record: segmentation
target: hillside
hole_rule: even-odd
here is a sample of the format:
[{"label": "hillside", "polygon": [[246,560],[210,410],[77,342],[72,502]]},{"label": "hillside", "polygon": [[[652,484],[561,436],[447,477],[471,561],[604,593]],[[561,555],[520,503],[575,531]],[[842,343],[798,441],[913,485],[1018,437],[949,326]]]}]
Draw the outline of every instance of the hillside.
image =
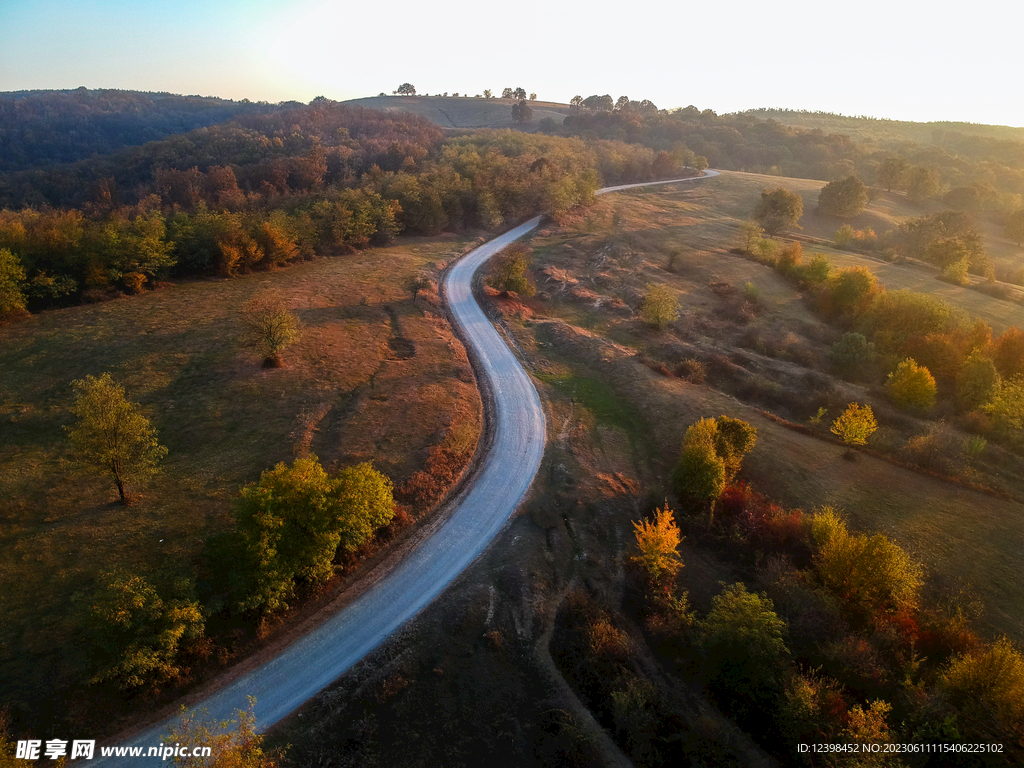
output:
[{"label": "hillside", "polygon": [[533,115],[533,120],[524,126],[514,123],[511,117],[511,109],[516,100],[498,98],[488,99],[468,97],[417,96],[380,96],[350,100],[341,103],[348,105],[359,106],[393,112],[409,112],[424,116],[443,128],[534,128],[541,119],[550,118],[559,124],[570,112],[570,105],[540,101],[529,102]]},{"label": "hillside", "polygon": [[277,106],[209,97],[103,89],[93,90],[79,88],[75,90],[0,92],[0,173],[43,167],[54,164],[69,163],[224,122],[240,115],[263,113],[275,110]]}]

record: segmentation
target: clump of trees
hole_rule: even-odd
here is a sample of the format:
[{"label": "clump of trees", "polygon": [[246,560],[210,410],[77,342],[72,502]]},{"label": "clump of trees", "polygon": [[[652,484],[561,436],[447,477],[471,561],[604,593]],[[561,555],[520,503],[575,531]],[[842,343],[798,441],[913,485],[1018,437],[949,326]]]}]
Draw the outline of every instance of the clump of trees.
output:
[{"label": "clump of trees", "polygon": [[[253,710],[257,700],[250,696],[248,710],[237,710],[235,719],[225,722],[209,722],[200,718],[206,713],[188,712],[165,738],[165,744],[182,745],[178,755],[172,756],[173,764],[181,768],[279,768],[283,763],[283,753],[280,749],[266,750],[263,745],[264,737],[256,728],[256,720]],[[195,747],[209,747],[210,758],[193,757]]]},{"label": "clump of trees", "polygon": [[525,99],[523,99],[514,104],[511,109],[511,117],[514,122],[521,124],[530,122],[534,117],[533,110],[529,105]]},{"label": "clump of trees", "polygon": [[167,454],[167,449],[158,444],[156,432],[136,405],[127,400],[123,386],[115,383],[108,372],[97,378],[90,375],[84,379],[71,382],[77,394],[72,409],[78,421],[67,429],[72,459],[80,471],[109,475],[116,485],[122,504],[128,505],[132,499],[125,487],[130,483],[138,482],[154,473],[158,462]]},{"label": "clump of trees", "polygon": [[718,419],[704,418],[689,427],[684,437],[680,459],[673,470],[672,478],[675,489],[682,497],[704,503],[711,502],[711,518],[713,522],[714,504],[728,483],[733,479],[741,467],[743,457],[752,450],[756,442],[756,429],[747,422],[722,415]]},{"label": "clump of trees", "polygon": [[855,176],[851,175],[841,180],[832,181],[825,185],[819,193],[818,204],[818,211],[823,214],[844,218],[849,218],[857,215],[863,211],[867,204],[867,191],[863,182]]},{"label": "clump of trees", "polygon": [[298,582],[317,585],[334,574],[334,560],[339,551],[354,551],[364,544],[376,530],[389,524],[394,514],[392,482],[366,462],[345,468],[330,476],[315,457],[297,459],[291,466],[282,463],[262,473],[260,481],[242,487],[233,509],[237,530],[235,542],[239,555],[237,608],[246,612],[265,613],[286,608]]}]

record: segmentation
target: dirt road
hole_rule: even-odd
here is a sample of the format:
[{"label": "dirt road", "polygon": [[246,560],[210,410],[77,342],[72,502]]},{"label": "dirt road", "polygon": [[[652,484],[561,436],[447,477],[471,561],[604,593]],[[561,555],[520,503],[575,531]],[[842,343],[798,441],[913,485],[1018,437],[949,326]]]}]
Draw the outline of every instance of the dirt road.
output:
[{"label": "dirt road", "polygon": [[[204,719],[219,721],[230,720],[238,709],[247,709],[247,697],[254,696],[257,728],[264,730],[285,717],[348,670],[425,607],[477,557],[505,525],[529,489],[543,456],[546,432],[544,413],[534,384],[476,302],[472,292],[473,276],[483,263],[502,248],[536,228],[542,217],[536,217],[471,252],[449,270],[445,282],[446,299],[463,339],[472,354],[477,374],[491,401],[492,442],[472,482],[456,499],[454,510],[437,530],[408,554],[390,574],[378,580],[349,605],[269,661],[232,681],[193,708],[206,711]],[[158,764],[162,758],[129,756],[131,748],[140,748],[143,756],[179,720],[180,716],[164,721],[118,744],[122,756],[101,757],[96,764],[107,766]],[[598,194],[639,187],[647,184],[633,184],[601,189]],[[719,174],[708,170],[704,176],[676,181],[691,181]]]}]

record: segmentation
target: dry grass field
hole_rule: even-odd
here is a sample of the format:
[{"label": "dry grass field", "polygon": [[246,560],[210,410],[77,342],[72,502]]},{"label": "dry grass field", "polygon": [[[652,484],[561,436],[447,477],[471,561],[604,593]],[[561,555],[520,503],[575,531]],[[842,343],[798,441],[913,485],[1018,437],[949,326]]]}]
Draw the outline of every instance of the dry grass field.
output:
[{"label": "dry grass field", "polygon": [[[230,527],[230,502],[237,489],[277,463],[312,451],[328,467],[368,460],[399,484],[424,466],[429,450],[453,430],[463,436],[480,434],[481,403],[465,353],[447,325],[433,286],[414,301],[403,283],[414,274],[436,275],[435,267],[465,250],[466,239],[446,236],[297,265],[288,269],[233,279],[180,283],[138,297],[44,313],[0,330],[0,584],[0,656],[3,700],[33,706],[67,707],[55,691],[82,681],[87,664],[83,644],[75,642],[79,605],[76,598],[101,572],[122,566],[164,580],[193,574],[206,540]],[[63,427],[71,423],[72,380],[109,371],[150,419],[168,453],[157,478],[129,490],[139,497],[130,507],[121,506],[110,478],[72,475]],[[243,344],[242,308],[252,295],[270,288],[280,294],[302,323],[301,339],[284,351],[285,368],[263,369],[256,351]]]},{"label": "dry grass field", "polygon": [[[865,454],[853,463],[842,458],[844,450],[827,435],[827,424],[848,401],[871,402],[882,425],[876,442],[882,452],[899,458],[905,441],[936,426],[934,420],[912,418],[892,409],[878,387],[853,384],[827,375],[826,352],[840,334],[815,317],[793,285],[765,266],[729,253],[763,186],[773,185],[813,194],[818,182],[727,173],[694,189],[637,191],[608,197],[564,228],[544,230],[532,239],[538,295],[518,313],[517,332],[543,384],[573,397],[622,438],[616,442],[601,432],[600,446],[626,446],[625,460],[637,482],[655,494],[663,494],[686,426],[701,417],[724,414],[748,420],[759,428],[758,446],[747,460],[743,474],[761,490],[788,505],[811,509],[830,503],[842,508],[857,529],[888,533],[923,561],[938,592],[967,587],[982,597],[988,630],[1024,637],[1024,592],[1012,575],[1024,566],[1024,541],[1019,524],[1022,505]],[[841,252],[827,251],[835,264],[867,263],[889,287],[935,292],[1000,328],[1021,323],[1019,306],[922,276],[918,270]],[[961,466],[962,476],[1022,499],[1024,492],[1019,458],[990,445],[980,465]],[[681,304],[680,318],[659,334],[641,323],[637,314],[647,284],[669,284]],[[831,414],[815,435],[797,433],[762,415],[764,411],[805,424],[820,406]],[[694,384],[670,373],[689,358],[703,362],[707,384]],[[743,299],[747,281],[757,289],[753,303]]]}]

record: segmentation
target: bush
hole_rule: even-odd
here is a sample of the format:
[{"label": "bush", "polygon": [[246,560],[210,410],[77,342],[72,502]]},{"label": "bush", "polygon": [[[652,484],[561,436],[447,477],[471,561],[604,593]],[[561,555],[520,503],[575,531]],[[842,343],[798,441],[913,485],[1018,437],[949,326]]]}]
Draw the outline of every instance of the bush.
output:
[{"label": "bush", "polygon": [[924,413],[934,405],[936,397],[936,386],[934,378],[926,367],[920,366],[911,358],[907,358],[890,374],[885,385],[887,393],[896,405],[907,410],[919,413]]},{"label": "bush", "polygon": [[512,291],[521,296],[527,297],[535,295],[536,289],[526,276],[526,271],[532,262],[530,249],[520,243],[513,243],[505,248],[491,260],[491,271],[486,283],[507,295]]},{"label": "bush", "polygon": [[868,372],[868,368],[874,364],[877,358],[877,354],[874,344],[868,341],[866,337],[861,334],[853,332],[844,333],[842,338],[831,347],[829,357],[832,364],[839,373],[845,377],[855,379],[864,377]]},{"label": "bush", "polygon": [[851,267],[838,270],[829,278],[827,295],[830,311],[836,315],[852,317],[859,315],[866,309],[872,299],[880,290],[877,277],[865,267]]},{"label": "bush", "polygon": [[798,242],[794,241],[782,249],[775,262],[775,270],[784,275],[788,275],[796,272],[802,264],[802,245]]},{"label": "bush", "polygon": [[814,288],[824,285],[828,282],[832,271],[831,264],[826,256],[822,254],[815,254],[809,263],[799,270],[799,276],[800,282],[809,287]]}]

